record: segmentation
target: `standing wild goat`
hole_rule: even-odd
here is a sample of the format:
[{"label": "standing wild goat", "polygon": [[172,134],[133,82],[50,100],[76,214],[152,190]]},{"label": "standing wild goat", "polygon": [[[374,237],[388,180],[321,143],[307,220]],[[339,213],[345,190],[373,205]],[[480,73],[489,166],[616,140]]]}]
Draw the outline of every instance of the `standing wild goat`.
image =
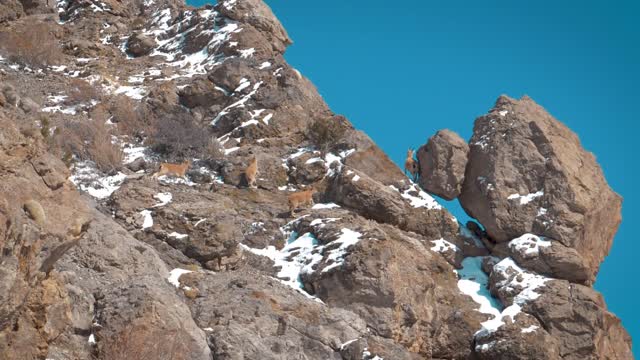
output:
[{"label": "standing wild goat", "polygon": [[313,195],[317,192],[314,188],[310,188],[310,189],[303,191],[293,193],[288,196],[288,201],[289,209],[291,217],[294,217],[294,212],[299,205],[314,205],[313,199]]},{"label": "standing wild goat", "polygon": [[175,175],[179,177],[185,177],[186,172],[191,165],[191,161],[187,160],[180,164],[165,163],[161,163],[159,171],[152,175],[155,178],[164,175]]},{"label": "standing wild goat", "polygon": [[411,175],[414,182],[417,178],[418,174],[418,169],[417,162],[413,159],[414,154],[414,150],[412,149],[408,149],[407,154],[407,156],[405,162],[405,175],[406,175],[408,171]]},{"label": "standing wild goat", "polygon": [[246,168],[244,173],[249,187],[255,187],[256,185],[256,179],[258,171],[257,157],[254,156],[251,160],[247,168]]}]

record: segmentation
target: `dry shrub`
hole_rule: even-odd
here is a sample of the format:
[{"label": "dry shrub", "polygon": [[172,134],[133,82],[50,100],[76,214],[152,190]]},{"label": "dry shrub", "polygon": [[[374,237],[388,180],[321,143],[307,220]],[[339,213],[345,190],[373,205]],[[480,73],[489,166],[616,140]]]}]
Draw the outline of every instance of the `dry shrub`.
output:
[{"label": "dry shrub", "polygon": [[39,115],[40,127],[40,132],[42,136],[45,140],[48,140],[51,134],[51,125],[48,116],[42,113]]},{"label": "dry shrub", "polygon": [[160,328],[140,322],[140,323],[130,325],[114,336],[113,337],[102,340],[103,344],[101,348],[101,352],[106,359],[115,360],[189,360],[191,355],[189,349],[187,337],[183,329],[164,329]]},{"label": "dry shrub", "polygon": [[107,127],[103,121],[89,120],[91,121],[67,121],[58,127],[54,140],[55,145],[62,154],[73,154],[81,160],[92,160],[100,170],[106,173],[110,173],[120,168],[123,160],[123,152],[119,145],[112,143],[112,136]]},{"label": "dry shrub", "polygon": [[166,158],[175,159],[196,158],[210,158],[214,155],[219,156],[222,147],[209,129],[199,127],[188,113],[180,113],[178,114],[167,114],[162,118],[158,119],[154,131],[150,140],[150,144],[153,151]]},{"label": "dry shrub", "polygon": [[102,97],[102,92],[100,88],[96,86],[91,84],[84,80],[75,78],[70,80],[69,85],[68,97],[64,100],[67,105],[75,105],[89,102],[92,100],[98,100]]},{"label": "dry shrub", "polygon": [[347,130],[351,128],[346,119],[342,116],[335,116],[325,119],[320,119],[313,122],[307,129],[307,138],[322,152],[323,156],[331,150],[333,146],[339,144],[345,137]]},{"label": "dry shrub", "polygon": [[14,62],[35,68],[39,68],[58,63],[63,57],[60,45],[54,34],[53,24],[47,23],[38,23],[34,22],[28,24],[21,28],[15,28],[5,32],[0,33],[0,47],[10,61]]},{"label": "dry shrub", "polygon": [[118,132],[122,135],[128,136],[134,138],[141,139],[151,133],[153,128],[154,120],[153,116],[145,116],[145,112],[143,108],[139,106],[137,102],[130,98],[124,95],[119,95],[112,99],[110,106],[110,112],[113,116],[112,121],[117,124]]},{"label": "dry shrub", "polygon": [[209,159],[220,160],[224,158],[225,156],[225,150],[223,146],[220,142],[215,136],[211,136],[211,138],[207,146],[206,153]]}]

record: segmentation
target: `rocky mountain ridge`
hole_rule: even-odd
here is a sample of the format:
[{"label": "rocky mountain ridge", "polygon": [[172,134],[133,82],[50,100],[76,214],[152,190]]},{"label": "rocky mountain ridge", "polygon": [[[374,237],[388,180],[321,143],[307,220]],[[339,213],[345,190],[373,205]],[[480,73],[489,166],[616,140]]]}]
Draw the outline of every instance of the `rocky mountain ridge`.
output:
[{"label": "rocky mountain ridge", "polygon": [[[609,188],[593,156],[585,151],[574,134],[528,98],[516,100],[501,96],[490,113],[477,119],[470,144],[448,131],[441,131],[419,150],[420,186],[430,193],[460,200],[467,212],[482,223],[463,225],[399,169],[366,135],[329,109],[312,84],[282,58],[292,39],[262,0],[228,0],[196,9],[174,0],[74,0],[53,2],[8,0],[0,3],[0,79],[1,165],[0,240],[3,248],[0,276],[0,355],[8,359],[631,359],[631,340],[616,316],[607,311],[603,297],[590,287],[620,221],[621,199]],[[315,204],[289,214],[288,197],[292,192],[315,188]],[[155,176],[157,162],[192,162],[185,177]],[[258,164],[257,187],[249,187],[244,170],[254,157]]]}]

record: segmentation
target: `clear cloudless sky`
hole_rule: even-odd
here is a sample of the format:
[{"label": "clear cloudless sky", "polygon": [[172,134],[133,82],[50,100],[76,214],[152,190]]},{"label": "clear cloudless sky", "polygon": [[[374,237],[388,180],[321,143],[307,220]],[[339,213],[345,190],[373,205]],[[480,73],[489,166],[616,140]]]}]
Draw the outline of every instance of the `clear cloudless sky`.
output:
[{"label": "clear cloudless sky", "polygon": [[[398,164],[403,163],[407,147],[419,147],[440,128],[450,128],[468,140],[476,117],[487,112],[501,93],[518,98],[526,93],[579,135],[584,147],[595,154],[611,187],[623,197],[623,221],[608,257],[602,265],[595,288],[603,293],[610,310],[619,316],[635,340],[640,339],[640,241],[637,230],[640,206],[637,163],[640,127],[637,111],[640,101],[640,1],[503,1],[355,0],[341,1],[267,0],[294,42],[285,55],[289,63],[311,79],[334,112],[346,115],[356,127],[365,131]],[[460,218],[465,218],[457,204],[445,204]],[[634,346],[636,357],[640,357],[639,346]]]}]

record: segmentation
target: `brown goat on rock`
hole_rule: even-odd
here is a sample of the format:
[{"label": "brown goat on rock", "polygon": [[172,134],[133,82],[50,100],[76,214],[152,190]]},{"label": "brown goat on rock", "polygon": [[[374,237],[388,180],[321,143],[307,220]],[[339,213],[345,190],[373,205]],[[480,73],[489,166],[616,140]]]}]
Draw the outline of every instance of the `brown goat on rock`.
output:
[{"label": "brown goat on rock", "polygon": [[414,150],[412,149],[408,149],[407,154],[407,156],[405,162],[405,175],[409,173],[414,181],[417,179],[418,173],[418,168],[417,163],[414,159]]}]

